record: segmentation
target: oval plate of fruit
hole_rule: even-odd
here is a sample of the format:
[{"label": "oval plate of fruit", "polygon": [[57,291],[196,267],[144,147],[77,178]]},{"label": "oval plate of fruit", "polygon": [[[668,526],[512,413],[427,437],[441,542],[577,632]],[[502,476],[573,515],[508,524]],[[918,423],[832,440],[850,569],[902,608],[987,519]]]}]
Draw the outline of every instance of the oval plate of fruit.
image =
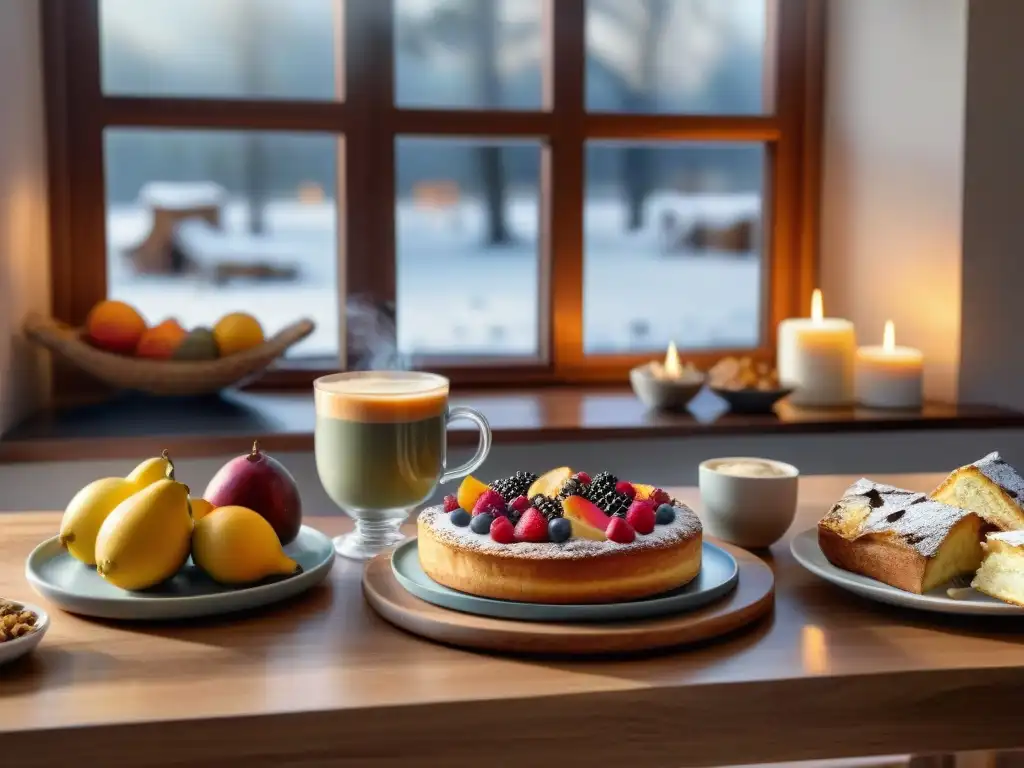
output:
[{"label": "oval plate of fruit", "polygon": [[27,336],[65,361],[113,387],[164,396],[184,396],[214,393],[229,386],[242,384],[259,376],[291,347],[309,336],[316,326],[306,318],[290,324],[267,340],[258,321],[250,315],[238,312],[225,315],[212,328],[198,327],[187,331],[173,317],[151,327],[134,308],[122,302],[104,301],[96,305],[89,314],[85,328],[75,329],[41,315],[31,314],[22,323]]},{"label": "oval plate of fruit", "polygon": [[252,451],[227,463],[211,481],[203,498],[191,498],[188,487],[177,480],[168,452],[144,462],[125,478],[101,478],[84,487],[67,505],[58,535],[39,544],[26,562],[26,577],[33,589],[56,605],[72,613],[117,620],[167,620],[217,615],[258,607],[293,597],[326,579],[336,558],[330,538],[301,523],[301,507],[293,478],[283,466],[254,445]]}]

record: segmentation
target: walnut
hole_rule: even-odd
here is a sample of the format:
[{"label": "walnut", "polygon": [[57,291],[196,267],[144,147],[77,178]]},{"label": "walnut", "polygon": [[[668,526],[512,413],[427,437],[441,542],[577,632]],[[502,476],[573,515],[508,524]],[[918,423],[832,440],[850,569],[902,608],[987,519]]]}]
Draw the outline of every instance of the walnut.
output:
[{"label": "walnut", "polygon": [[23,606],[12,602],[0,600],[0,643],[10,640],[14,640],[33,632],[38,618],[33,612],[25,610]]},{"label": "walnut", "polygon": [[709,372],[709,378],[711,386],[718,389],[735,391],[740,390],[773,390],[778,388],[778,372],[766,362],[755,362],[751,357],[727,357],[720,360]]}]

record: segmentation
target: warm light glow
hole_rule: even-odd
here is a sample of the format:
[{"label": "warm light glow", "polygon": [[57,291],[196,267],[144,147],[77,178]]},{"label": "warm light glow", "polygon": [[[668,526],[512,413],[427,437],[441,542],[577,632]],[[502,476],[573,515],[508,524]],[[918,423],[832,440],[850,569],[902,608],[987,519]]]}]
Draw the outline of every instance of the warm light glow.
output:
[{"label": "warm light glow", "polygon": [[682,367],[676,346],[674,342],[670,342],[664,362],[664,369],[667,376],[675,378],[682,376]]},{"label": "warm light glow", "polygon": [[812,294],[811,309],[811,319],[816,322],[820,322],[824,318],[822,293],[820,289],[815,289]]},{"label": "warm light glow", "polygon": [[884,328],[882,348],[886,352],[893,352],[895,348],[895,334],[893,321],[887,320]]},{"label": "warm light glow", "polygon": [[812,674],[828,674],[830,666],[830,659],[827,641],[824,631],[819,626],[807,625],[802,628],[801,634],[802,658],[804,670]]}]

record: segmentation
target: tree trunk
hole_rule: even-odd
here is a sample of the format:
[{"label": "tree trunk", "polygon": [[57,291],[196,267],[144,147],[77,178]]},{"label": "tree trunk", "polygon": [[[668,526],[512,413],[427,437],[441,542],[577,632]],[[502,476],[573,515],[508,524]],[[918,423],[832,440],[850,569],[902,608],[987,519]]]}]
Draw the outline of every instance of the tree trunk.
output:
[{"label": "tree trunk", "polygon": [[[486,214],[486,243],[489,246],[510,244],[512,237],[507,225],[506,212],[506,176],[501,154],[501,146],[487,145],[477,147],[477,162],[480,173]],[[476,34],[472,36],[476,44],[474,53],[478,102],[483,108],[494,108],[500,100],[500,80],[497,68],[497,21],[494,2],[481,2],[474,4]]]}]

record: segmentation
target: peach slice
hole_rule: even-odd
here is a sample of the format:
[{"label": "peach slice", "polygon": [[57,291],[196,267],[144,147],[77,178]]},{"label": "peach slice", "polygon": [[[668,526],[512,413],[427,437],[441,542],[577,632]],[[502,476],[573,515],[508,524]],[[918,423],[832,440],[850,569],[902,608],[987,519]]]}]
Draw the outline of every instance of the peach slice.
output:
[{"label": "peach slice", "polygon": [[460,484],[457,494],[457,500],[461,508],[467,512],[471,513],[477,500],[488,489],[487,485],[471,476],[466,476]]},{"label": "peach slice", "polygon": [[531,485],[527,494],[530,499],[539,494],[553,498],[557,497],[560,490],[567,480],[572,476],[573,472],[571,468],[563,466],[551,470],[536,479]]},{"label": "peach slice", "polygon": [[572,528],[572,536],[600,541],[606,540],[605,531],[609,522],[609,517],[597,506],[581,496],[570,496],[562,501],[564,517],[570,521]]},{"label": "peach slice", "polygon": [[652,485],[632,483],[636,493],[635,498],[641,500],[648,500],[656,489],[656,487]]}]

